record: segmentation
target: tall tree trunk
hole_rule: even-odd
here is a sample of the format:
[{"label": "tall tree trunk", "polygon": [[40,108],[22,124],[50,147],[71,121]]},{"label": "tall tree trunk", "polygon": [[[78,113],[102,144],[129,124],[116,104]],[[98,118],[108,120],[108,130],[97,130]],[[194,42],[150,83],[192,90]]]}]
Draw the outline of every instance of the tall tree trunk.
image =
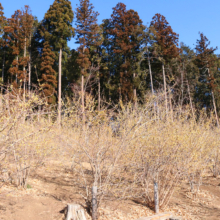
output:
[{"label": "tall tree trunk", "polygon": [[101,91],[100,84],[100,75],[98,78],[98,111],[100,111],[101,107],[100,108],[101,102],[101,98],[100,91],[101,93],[100,89]]},{"label": "tall tree trunk", "polygon": [[195,116],[193,106],[191,97],[190,93],[190,89],[188,79],[187,80],[187,86],[188,92],[190,103],[191,108],[193,116],[194,121],[195,120]]},{"label": "tall tree trunk", "polygon": [[[150,75],[151,87],[152,96],[154,96],[154,91],[153,80],[152,75],[151,64],[150,60],[148,47],[147,46],[147,51],[148,61],[149,71]],[[156,117],[156,104],[154,101],[154,113]]]},{"label": "tall tree trunk", "polygon": [[31,35],[30,38],[30,42],[29,55],[29,59],[28,68],[29,74],[28,77],[29,75],[28,84],[29,95],[30,97],[31,83]]},{"label": "tall tree trunk", "polygon": [[171,119],[173,123],[173,108],[172,104],[171,91],[170,86],[169,88],[169,99],[170,111]]},{"label": "tall tree trunk", "polygon": [[2,71],[2,81],[4,85],[4,76],[5,62],[5,46],[4,48],[4,52],[3,55],[4,53],[3,58]]},{"label": "tall tree trunk", "polygon": [[[136,109],[137,106],[137,92],[135,86],[133,90],[134,100],[134,105]],[[135,73],[133,73],[133,79],[135,79]]]},{"label": "tall tree trunk", "polygon": [[215,100],[214,93],[212,89],[211,94],[212,92],[212,98],[214,110],[216,118],[217,125],[219,128],[219,121],[217,111]]},{"label": "tall tree trunk", "polygon": [[164,84],[164,89],[165,101],[166,115],[168,114],[168,109],[167,98],[166,83],[166,78],[164,66],[164,63],[162,63],[163,78]]},{"label": "tall tree trunk", "polygon": [[62,108],[61,103],[61,74],[62,66],[61,68],[62,58],[62,48],[60,48],[59,57],[59,74],[58,79],[59,77],[58,82],[59,86],[58,89],[58,124],[60,127],[61,123],[61,106]]},{"label": "tall tree trunk", "polygon": [[92,220],[97,220],[98,218],[98,211],[97,196],[97,186],[94,182],[94,185],[92,187]]},{"label": "tall tree trunk", "polygon": [[183,83],[184,79],[184,62],[183,64],[183,70],[179,72],[181,72],[181,97],[182,95],[181,99],[182,97],[181,104],[181,109],[183,104],[183,99],[184,87]]},{"label": "tall tree trunk", "polygon": [[[213,89],[211,88],[212,99],[213,103],[214,110],[216,118],[217,125],[219,128],[219,121],[217,111],[215,100]],[[210,78],[210,76],[209,69],[208,70],[208,74]]]},{"label": "tall tree trunk", "polygon": [[152,73],[150,59],[149,55],[148,46],[147,48],[148,62],[150,76],[151,86],[151,90],[153,96],[154,94],[154,89],[153,84]]},{"label": "tall tree trunk", "polygon": [[85,111],[84,96],[84,76],[82,73],[82,82],[81,86],[82,100],[82,112],[83,122],[83,126],[85,123]]},{"label": "tall tree trunk", "polygon": [[[31,83],[31,64],[29,60],[28,67],[28,71],[29,73],[28,78],[29,76],[28,81],[28,85],[29,95],[30,97]],[[31,60],[31,56],[30,54],[30,58]]]},{"label": "tall tree trunk", "polygon": [[[16,79],[16,83],[18,83],[18,67],[19,69],[18,62],[18,58],[19,54],[18,53],[16,57],[17,63],[16,67],[17,67]],[[17,26],[19,27],[19,20],[17,20]],[[19,44],[19,40],[17,40],[17,47],[19,47],[18,44]],[[19,29],[18,30],[18,35],[19,33]]]},{"label": "tall tree trunk", "polygon": [[[25,103],[25,99],[26,87],[25,89],[26,85],[26,75],[25,70],[26,72],[25,68],[25,64],[23,67],[24,79],[23,84],[24,90],[23,99],[24,97],[24,101]],[[24,51],[24,59],[26,56],[26,36],[25,38]]]},{"label": "tall tree trunk", "polygon": [[16,76],[16,83],[18,83],[18,54],[16,57],[17,62],[16,69],[17,69]]}]

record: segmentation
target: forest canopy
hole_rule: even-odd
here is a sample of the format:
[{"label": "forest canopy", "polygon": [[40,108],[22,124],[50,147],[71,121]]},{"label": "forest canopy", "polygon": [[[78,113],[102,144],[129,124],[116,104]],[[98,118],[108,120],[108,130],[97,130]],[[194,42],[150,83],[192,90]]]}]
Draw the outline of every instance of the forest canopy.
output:
[{"label": "forest canopy", "polygon": [[[125,102],[144,103],[147,94],[157,95],[163,93],[166,111],[172,106],[185,106],[189,105],[197,110],[204,109],[208,114],[214,111],[217,118],[220,113],[220,87],[219,56],[214,53],[217,48],[210,47],[210,43],[204,33],[199,33],[198,38],[195,42],[195,48],[191,48],[179,40],[179,35],[172,28],[165,16],[158,13],[154,15],[148,26],[144,25],[137,11],[127,8],[125,4],[120,2],[113,8],[111,16],[103,20],[100,25],[97,21],[99,14],[89,0],[80,0],[77,9],[73,9],[69,0],[55,0],[48,10],[41,22],[34,16],[29,6],[25,4],[24,9],[16,10],[12,16],[8,18],[4,16],[4,5],[0,4],[0,58],[1,84],[4,88],[13,86],[14,90],[19,90],[24,95],[35,92],[49,104],[58,104],[58,111],[61,112],[61,102],[73,97],[81,97],[82,111],[84,110],[86,96],[90,94],[97,102],[97,110],[105,102]],[[67,43],[74,37],[77,49],[70,48]],[[3,93],[9,90],[5,89]]]}]

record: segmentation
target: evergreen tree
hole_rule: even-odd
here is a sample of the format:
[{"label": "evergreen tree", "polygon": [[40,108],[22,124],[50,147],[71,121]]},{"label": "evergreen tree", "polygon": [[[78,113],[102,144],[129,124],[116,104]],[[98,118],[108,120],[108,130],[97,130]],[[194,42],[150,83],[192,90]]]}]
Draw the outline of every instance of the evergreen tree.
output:
[{"label": "evergreen tree", "polygon": [[47,102],[50,104],[52,103],[54,104],[56,100],[54,95],[55,93],[55,89],[57,86],[56,73],[53,67],[55,59],[55,55],[52,51],[52,49],[47,41],[46,43],[45,41],[41,60],[41,66],[42,78],[40,81],[41,83],[41,87],[43,91],[43,95],[47,98]]},{"label": "evergreen tree", "polygon": [[173,58],[179,57],[178,40],[179,35],[174,32],[164,16],[160,14],[156,14],[152,19],[151,24],[155,31],[154,55],[162,62],[163,80],[164,87],[165,101],[166,113],[168,113],[167,94],[167,86],[165,70],[165,64],[169,64]]},{"label": "evergreen tree", "polygon": [[[9,44],[8,42],[8,44],[12,50],[12,55],[14,56],[14,60],[12,63],[12,67],[9,69],[9,73],[15,77],[16,81],[15,83],[14,81],[15,88],[17,85],[17,79],[21,80],[23,82],[24,96],[25,96],[26,83],[27,79],[27,67],[30,60],[30,53],[28,56],[27,52],[27,48],[29,48],[31,43],[31,41],[30,37],[33,31],[32,29],[33,27],[34,19],[31,13],[29,6],[26,5],[23,11],[18,10],[14,13],[10,19],[8,19],[8,26],[5,27],[5,31],[8,35]],[[29,73],[30,75],[30,71],[29,69]]]},{"label": "evergreen tree", "polygon": [[144,34],[145,27],[143,26],[142,21],[139,17],[138,13],[133,10],[127,10],[125,5],[123,3],[119,3],[113,8],[113,12],[109,21],[109,25],[110,27],[108,31],[109,35],[109,40],[110,46],[112,50],[113,59],[110,61],[114,63],[112,70],[115,68],[116,72],[111,73],[117,81],[115,83],[119,83],[118,91],[121,97],[125,100],[130,100],[133,96],[134,74],[137,75],[137,66],[139,59],[140,49]]},{"label": "evergreen tree", "polygon": [[[22,11],[18,10],[8,19],[8,26],[5,27],[5,31],[8,36],[8,40],[9,42],[8,44],[11,50],[11,54],[13,55],[13,61],[11,66],[8,71],[11,75],[12,81],[15,87],[17,87],[18,79],[23,80],[23,73],[21,69],[19,68],[20,64],[20,61],[19,56],[21,52],[22,48],[21,43],[22,45],[21,30],[20,22],[21,18],[21,12]],[[13,80],[14,78],[15,80],[15,81]]]},{"label": "evergreen tree", "polygon": [[[74,95],[79,98],[78,95],[80,88],[79,90],[81,83],[79,82],[81,79],[81,70],[79,65],[77,61],[78,57],[78,51],[74,49],[72,49],[68,55],[67,60],[63,68],[63,79],[62,77],[63,86],[65,89],[66,90],[62,92],[65,92],[70,96]],[[74,93],[76,94],[73,94]]]},{"label": "evergreen tree", "polygon": [[178,83],[177,86],[179,90],[179,99],[181,103],[181,106],[184,105],[190,104],[191,109],[193,116],[194,117],[195,117],[194,106],[193,104],[195,100],[194,101],[196,87],[199,70],[195,63],[196,56],[195,52],[183,43],[181,43],[181,47],[180,58],[181,58],[179,66],[180,75],[181,75]]},{"label": "evergreen tree", "polygon": [[[20,21],[21,28],[20,29],[20,37],[21,35],[20,42],[23,49],[23,59],[21,59],[21,65],[23,65],[23,77],[22,77],[24,80],[24,95],[25,93],[26,87],[26,83],[28,80],[29,93],[30,91],[30,83],[31,75],[30,62],[31,52],[29,48],[31,47],[31,38],[33,30],[34,18],[32,14],[29,6],[25,5],[25,7],[21,14]],[[29,55],[27,55],[27,49],[29,49]],[[28,71],[28,77],[27,74],[27,66],[29,66]]]},{"label": "evergreen tree", "polygon": [[74,35],[74,30],[72,26],[73,19],[74,15],[72,10],[71,3],[69,0],[55,0],[53,4],[46,13],[42,22],[42,27],[41,34],[49,44],[53,46],[55,50],[59,50],[59,72],[58,76],[59,80],[58,95],[58,122],[60,125],[61,119],[61,75],[62,70],[61,66],[62,60],[62,55],[63,47],[64,49],[67,45],[67,41],[71,39]]},{"label": "evergreen tree", "polygon": [[2,59],[2,80],[0,80],[4,83],[5,66],[5,61],[6,45],[6,36],[4,32],[4,28],[7,24],[7,21],[5,16],[4,15],[4,11],[3,13],[4,7],[3,9],[1,2],[0,5],[0,37],[1,35],[0,42],[0,47],[2,48],[3,52],[1,55]]},{"label": "evergreen tree", "polygon": [[4,11],[3,13],[4,7],[3,9],[1,2],[0,5],[0,34],[2,35],[4,32],[4,27],[6,23],[6,17],[4,15]]},{"label": "evergreen tree", "polygon": [[77,24],[76,30],[77,34],[76,39],[78,40],[75,42],[81,45],[78,48],[79,56],[77,60],[78,63],[81,68],[82,80],[81,84],[82,104],[83,121],[85,121],[84,108],[84,89],[84,78],[87,74],[89,68],[91,64],[91,60],[90,47],[95,45],[95,41],[97,37],[98,29],[99,27],[97,23],[97,17],[99,13],[94,11],[94,6],[88,1],[90,0],[80,0],[80,4],[78,8],[77,7],[76,18],[76,26]]},{"label": "evergreen tree", "polygon": [[217,86],[216,84],[216,80],[214,76],[214,71],[213,69],[215,61],[217,57],[215,55],[214,57],[214,52],[217,48],[218,47],[214,48],[210,47],[209,49],[210,42],[207,38],[203,33],[200,33],[200,38],[197,42],[196,47],[196,52],[197,58],[195,62],[199,69],[199,76],[196,93],[198,101],[200,102],[202,106],[200,107],[205,107],[208,111],[212,105],[215,112],[218,127],[219,125],[217,113],[215,97],[214,93]]}]

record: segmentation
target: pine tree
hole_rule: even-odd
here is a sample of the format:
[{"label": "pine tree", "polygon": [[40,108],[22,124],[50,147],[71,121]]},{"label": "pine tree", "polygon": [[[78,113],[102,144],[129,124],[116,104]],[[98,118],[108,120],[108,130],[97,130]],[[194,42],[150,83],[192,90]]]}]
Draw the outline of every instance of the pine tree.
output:
[{"label": "pine tree", "polygon": [[[23,69],[24,87],[23,85],[24,91],[24,96],[25,98],[26,84],[28,78],[28,83],[29,91],[30,93],[30,77],[31,73],[30,66],[30,49],[29,52],[29,56],[27,56],[27,48],[30,48],[31,42],[31,37],[33,29],[34,19],[34,18],[31,13],[30,7],[26,5],[25,6],[24,10],[22,10],[20,22],[21,28],[20,33],[20,37],[21,35],[20,41],[22,45],[23,49],[23,59],[21,59],[21,65],[23,65]],[[27,67],[29,65],[29,71],[28,75],[29,75],[27,78]]]},{"label": "pine tree", "polygon": [[78,63],[81,68],[82,80],[81,84],[82,102],[82,107],[83,121],[85,121],[84,108],[85,108],[84,99],[84,78],[87,74],[88,68],[89,68],[91,64],[91,60],[90,47],[95,45],[95,39],[97,38],[98,28],[99,28],[97,24],[97,17],[100,13],[93,11],[94,7],[89,1],[90,0],[80,0],[80,4],[78,8],[77,7],[76,18],[76,26],[77,24],[76,30],[77,34],[76,39],[78,40],[75,42],[81,45],[78,48],[79,56],[77,60]]},{"label": "pine tree", "polygon": [[6,22],[6,17],[4,15],[4,11],[3,13],[4,7],[3,9],[1,2],[0,5],[0,34],[2,35],[4,31],[4,27]]},{"label": "pine tree", "polygon": [[53,46],[55,50],[59,50],[59,72],[58,76],[59,80],[58,79],[59,84],[58,91],[58,124],[60,124],[61,120],[61,81],[62,69],[61,65],[62,61],[62,55],[63,47],[64,49],[67,45],[67,41],[71,39],[74,35],[74,30],[72,26],[73,19],[74,15],[72,10],[71,3],[69,0],[55,0],[45,15],[42,24],[43,29],[41,31],[42,36],[46,39],[45,40],[49,42],[49,44]]},{"label": "pine tree", "polygon": [[53,67],[55,59],[55,55],[52,51],[52,49],[47,41],[46,43],[45,41],[41,60],[41,66],[42,78],[40,81],[41,83],[41,87],[43,91],[43,97],[44,95],[47,99],[48,104],[55,103],[55,99],[56,100],[54,95],[55,93],[55,89],[57,86],[56,73]]},{"label": "pine tree", "polygon": [[152,19],[151,23],[151,27],[153,27],[155,31],[155,45],[154,43],[155,50],[155,54],[159,59],[162,63],[163,79],[164,87],[165,101],[166,113],[168,113],[167,94],[167,90],[165,68],[165,64],[169,64],[170,61],[174,58],[178,57],[180,52],[178,48],[178,39],[179,35],[174,32],[164,16],[160,14],[156,14]]},{"label": "pine tree", "polygon": [[71,93],[74,93],[74,87],[76,91],[77,90],[74,95],[75,95],[75,97],[78,97],[78,93],[80,90],[80,84],[82,83],[78,82],[81,80],[81,70],[79,64],[77,63],[78,55],[78,51],[74,49],[72,49],[68,55],[67,60],[63,68],[63,76],[62,80],[63,84],[63,87],[65,87],[65,91],[68,95],[69,96],[74,94]]},{"label": "pine tree", "polygon": [[8,19],[8,26],[5,27],[5,33],[8,34],[8,38],[10,49],[11,47],[13,57],[14,59],[11,66],[8,71],[15,79],[14,85],[16,88],[18,81],[18,79],[23,80],[22,72],[19,67],[20,65],[19,55],[21,51],[21,42],[22,40],[20,35],[21,29],[20,22],[21,16],[21,12],[22,11],[18,10]]},{"label": "pine tree", "polygon": [[[14,61],[12,62],[12,66],[9,70],[9,73],[13,75],[15,77],[16,81],[17,82],[13,82],[16,88],[18,81],[16,80],[20,79],[23,83],[24,99],[25,101],[25,95],[27,76],[27,68],[30,58],[30,54],[28,57],[27,52],[27,48],[30,47],[31,40],[30,37],[32,33],[32,31],[34,19],[31,13],[29,6],[26,5],[24,9],[22,11],[18,10],[14,13],[10,19],[8,19],[8,25],[9,26],[5,27],[5,31],[8,35],[8,39],[10,42],[8,43],[10,47],[13,51],[12,53],[14,56]],[[29,73],[30,75],[30,71],[29,69]]]},{"label": "pine tree", "polygon": [[0,41],[0,45],[3,50],[2,66],[2,80],[0,80],[4,83],[5,63],[5,53],[6,47],[5,49],[6,45],[6,39],[5,39],[6,37],[4,33],[4,27],[6,26],[7,22],[6,17],[4,15],[4,11],[3,13],[4,7],[3,9],[1,2],[0,5],[0,34],[1,38]]},{"label": "pine tree", "polygon": [[182,43],[181,44],[181,50],[180,55],[181,61],[179,65],[180,65],[180,70],[181,76],[178,85],[180,91],[179,93],[180,95],[181,105],[185,105],[190,104],[191,109],[193,117],[195,120],[195,115],[193,103],[196,101],[194,99],[195,95],[197,80],[197,78],[199,71],[198,67],[195,64],[196,55],[194,51],[189,47]]},{"label": "pine tree", "polygon": [[109,26],[110,26],[109,33],[109,41],[112,48],[114,68],[118,71],[112,74],[118,82],[119,83],[119,87],[118,91],[121,97],[125,100],[130,100],[133,96],[134,74],[137,74],[137,65],[139,58],[140,48],[144,33],[145,28],[142,23],[142,21],[139,17],[138,13],[133,10],[127,10],[125,5],[122,3],[118,3],[113,9],[113,13],[112,13]]},{"label": "pine tree", "polygon": [[217,48],[218,47],[215,48],[209,47],[210,43],[206,36],[202,33],[200,33],[200,38],[197,42],[196,47],[196,52],[197,58],[195,62],[198,67],[200,70],[199,81],[197,87],[197,92],[196,92],[200,102],[202,103],[202,107],[204,107],[209,110],[212,102],[213,107],[216,117],[217,124],[219,127],[219,123],[218,119],[216,106],[214,93],[215,91],[216,86],[213,68],[215,61],[217,57],[214,56],[214,52]]}]

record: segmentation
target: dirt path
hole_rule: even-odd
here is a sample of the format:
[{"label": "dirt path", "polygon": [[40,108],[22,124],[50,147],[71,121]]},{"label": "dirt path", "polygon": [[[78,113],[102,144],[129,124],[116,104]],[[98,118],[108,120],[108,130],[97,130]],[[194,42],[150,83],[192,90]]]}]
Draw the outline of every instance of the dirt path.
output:
[{"label": "dirt path", "polygon": [[[79,193],[80,189],[70,171],[56,164],[54,166],[43,167],[36,172],[29,180],[29,189],[26,190],[18,189],[11,185],[4,186],[1,190],[0,199],[0,220],[60,220],[64,219],[63,211],[67,204],[68,203],[84,203]],[[186,184],[176,190],[169,206],[165,211],[172,211],[183,216],[183,219],[199,219],[220,220],[220,179],[209,177],[203,181],[204,182],[200,192],[196,199],[188,192]],[[146,207],[127,200],[128,201],[105,201],[103,205],[100,209],[100,220],[108,220],[121,219],[132,220],[142,216],[148,216],[153,214],[153,211]]]}]

